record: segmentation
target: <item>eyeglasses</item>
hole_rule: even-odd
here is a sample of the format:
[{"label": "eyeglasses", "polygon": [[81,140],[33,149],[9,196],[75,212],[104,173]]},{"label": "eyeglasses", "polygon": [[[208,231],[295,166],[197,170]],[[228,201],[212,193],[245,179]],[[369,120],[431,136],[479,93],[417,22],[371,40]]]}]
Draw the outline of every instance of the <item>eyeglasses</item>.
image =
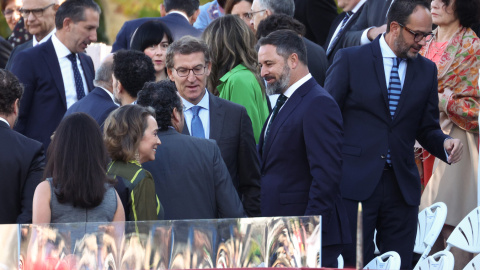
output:
[{"label": "eyeglasses", "polygon": [[253,11],[246,13],[249,18],[253,18],[253,16],[254,14],[266,11],[266,9],[262,9],[264,10],[261,10],[253,12]]},{"label": "eyeglasses", "polygon": [[33,16],[38,17],[42,17],[45,10],[54,5],[56,4],[54,3],[51,4],[43,8],[33,9],[24,9],[22,8],[19,10],[21,14],[21,16],[25,18],[29,16],[29,15],[31,12]]},{"label": "eyeglasses", "polygon": [[242,19],[251,19],[253,15],[251,14],[253,13],[247,12],[246,13],[236,14],[234,15],[237,16]]},{"label": "eyeglasses", "polygon": [[10,17],[14,14],[13,13],[19,12],[19,9],[7,9],[3,11],[3,15],[6,17]]},{"label": "eyeglasses", "polygon": [[178,76],[183,77],[187,77],[190,73],[190,71],[192,71],[194,75],[203,75],[205,72],[207,66],[202,65],[198,65],[191,69],[181,67],[179,68],[172,68],[177,71]]},{"label": "eyeglasses", "polygon": [[400,23],[398,23],[398,24],[414,36],[414,41],[416,42],[420,42],[424,37],[425,39],[425,41],[428,42],[433,38],[433,34],[432,32],[428,33],[419,33],[415,32],[409,28]]}]

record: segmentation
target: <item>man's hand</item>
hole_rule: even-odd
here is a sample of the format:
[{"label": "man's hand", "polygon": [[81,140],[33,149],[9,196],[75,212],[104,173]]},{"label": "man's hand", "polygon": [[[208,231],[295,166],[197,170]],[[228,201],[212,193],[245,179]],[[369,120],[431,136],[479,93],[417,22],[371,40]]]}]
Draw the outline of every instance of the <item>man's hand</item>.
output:
[{"label": "man's hand", "polygon": [[368,29],[367,36],[370,41],[371,41],[377,37],[379,35],[385,32],[386,32],[387,27],[385,23],[384,25],[378,27],[374,27],[369,30]]},{"label": "man's hand", "polygon": [[448,139],[444,141],[444,147],[447,152],[449,156],[447,160],[449,162],[448,163],[452,164],[456,163],[461,160],[461,156],[463,151],[463,143],[458,139]]}]

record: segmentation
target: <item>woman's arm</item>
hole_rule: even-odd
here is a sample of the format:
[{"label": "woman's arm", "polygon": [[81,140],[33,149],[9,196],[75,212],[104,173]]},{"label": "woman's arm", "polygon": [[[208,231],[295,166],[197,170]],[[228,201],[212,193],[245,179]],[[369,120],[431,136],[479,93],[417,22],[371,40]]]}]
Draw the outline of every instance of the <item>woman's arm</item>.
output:
[{"label": "woman's arm", "polygon": [[115,190],[115,192],[117,200],[117,208],[113,218],[113,222],[118,222],[125,221],[125,214],[122,202],[121,201],[119,196]]},{"label": "woman's arm", "polygon": [[36,187],[33,199],[32,216],[32,223],[36,224],[37,223],[51,223],[51,213],[50,202],[51,198],[50,183],[47,181],[43,181]]}]

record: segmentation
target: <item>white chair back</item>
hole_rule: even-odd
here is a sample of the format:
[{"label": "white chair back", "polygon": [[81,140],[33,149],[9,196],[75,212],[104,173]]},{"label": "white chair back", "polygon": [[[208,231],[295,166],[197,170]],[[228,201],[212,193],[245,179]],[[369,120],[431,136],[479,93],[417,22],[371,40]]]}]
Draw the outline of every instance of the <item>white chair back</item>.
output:
[{"label": "white chair back", "polygon": [[464,270],[479,270],[480,268],[480,255],[476,255],[463,269]]},{"label": "white chair back", "polygon": [[366,265],[363,269],[370,269],[395,270],[399,270],[401,265],[401,259],[398,253],[394,251],[390,251],[376,257]]},{"label": "white chair back", "polygon": [[414,270],[453,270],[454,266],[454,257],[452,253],[448,251],[444,250],[443,250],[432,255],[427,257],[427,258],[420,262],[415,266]]},{"label": "white chair back", "polygon": [[447,246],[446,250],[450,250],[452,246],[463,250],[472,253],[480,253],[480,207],[477,207],[466,216],[456,227],[451,234],[447,240]]}]

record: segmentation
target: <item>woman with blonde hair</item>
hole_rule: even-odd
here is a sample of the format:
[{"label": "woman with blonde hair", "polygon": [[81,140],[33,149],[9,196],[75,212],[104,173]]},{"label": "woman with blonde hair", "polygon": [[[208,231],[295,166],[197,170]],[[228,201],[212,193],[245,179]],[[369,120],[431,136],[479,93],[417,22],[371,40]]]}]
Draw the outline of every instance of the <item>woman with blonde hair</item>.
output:
[{"label": "woman with blonde hair", "polygon": [[252,122],[255,139],[257,143],[264,123],[269,114],[265,91],[264,83],[260,76],[257,64],[257,54],[254,48],[256,43],[256,39],[252,31],[238,16],[227,15],[213,21],[205,30],[202,37],[210,48],[212,59],[212,66],[210,75],[207,82],[207,88],[217,96],[244,106]]}]

